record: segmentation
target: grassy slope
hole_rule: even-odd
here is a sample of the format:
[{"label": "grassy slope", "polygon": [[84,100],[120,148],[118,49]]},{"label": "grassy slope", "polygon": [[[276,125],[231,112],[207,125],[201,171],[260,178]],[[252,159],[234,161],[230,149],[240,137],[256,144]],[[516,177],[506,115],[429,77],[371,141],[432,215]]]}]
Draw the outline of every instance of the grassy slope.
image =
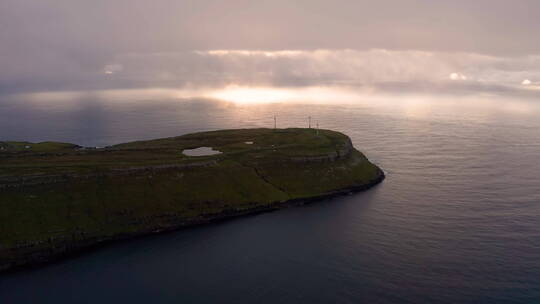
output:
[{"label": "grassy slope", "polygon": [[[104,239],[118,234],[164,228],[177,224],[180,219],[187,219],[219,213],[225,210],[237,211],[293,199],[315,197],[341,189],[367,184],[382,173],[359,152],[355,150],[348,157],[331,162],[292,162],[290,157],[326,155],[348,145],[350,140],[343,134],[323,129],[318,137],[311,129],[288,129],[275,131],[267,129],[247,129],[209,132],[156,140],[128,143],[97,150],[81,150],[75,145],[46,143],[47,148],[22,147],[0,150],[0,180],[33,176],[64,175],[65,179],[60,182],[18,187],[0,188],[0,260],[16,254],[5,249],[30,245],[34,248],[50,248],[64,241],[87,239],[93,237]],[[207,157],[187,157],[181,154],[182,149],[210,146],[225,153]],[[152,166],[195,163],[208,160],[217,160],[214,165],[189,168],[152,169]],[[147,168],[126,174],[109,174],[127,168]],[[76,177],[82,174],[89,175],[84,178]],[[253,140],[253,145],[244,144]]]}]

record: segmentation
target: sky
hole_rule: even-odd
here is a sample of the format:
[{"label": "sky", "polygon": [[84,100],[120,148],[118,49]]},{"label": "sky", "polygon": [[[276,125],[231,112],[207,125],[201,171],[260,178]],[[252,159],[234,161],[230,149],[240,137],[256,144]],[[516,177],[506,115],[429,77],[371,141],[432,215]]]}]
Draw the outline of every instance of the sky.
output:
[{"label": "sky", "polygon": [[330,86],[350,86],[375,91],[433,91],[451,94],[514,94],[535,98],[540,87],[540,40],[537,33],[540,28],[540,0],[454,0],[450,1],[420,0],[274,0],[270,1],[230,0],[0,0],[0,93],[145,88],[186,88],[240,86],[305,87]]}]

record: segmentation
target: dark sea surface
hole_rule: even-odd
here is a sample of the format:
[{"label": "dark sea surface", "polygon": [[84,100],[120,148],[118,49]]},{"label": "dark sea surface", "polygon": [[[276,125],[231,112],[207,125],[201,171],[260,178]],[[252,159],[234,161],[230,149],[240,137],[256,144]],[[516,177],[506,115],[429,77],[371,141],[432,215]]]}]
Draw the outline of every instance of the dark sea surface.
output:
[{"label": "dark sea surface", "polygon": [[369,191],[312,204],[114,244],[83,255],[35,269],[0,275],[0,303],[360,303],[540,303],[540,101],[474,99],[425,97],[321,104],[300,103],[238,104],[201,99],[110,97],[85,93],[74,97],[0,98],[0,140],[65,141],[90,146],[103,146],[133,140],[148,139],[223,128],[272,127],[274,113],[278,116],[278,127],[305,126],[309,115],[324,128],[342,131],[351,137],[355,146],[386,171],[388,179]]}]

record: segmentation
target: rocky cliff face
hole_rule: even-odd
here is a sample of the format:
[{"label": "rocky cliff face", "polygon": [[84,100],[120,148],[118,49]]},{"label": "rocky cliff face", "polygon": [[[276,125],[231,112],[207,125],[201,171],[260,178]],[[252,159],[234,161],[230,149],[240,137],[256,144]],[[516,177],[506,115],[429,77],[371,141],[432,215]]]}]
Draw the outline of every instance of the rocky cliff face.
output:
[{"label": "rocky cliff face", "polygon": [[307,156],[292,157],[291,160],[295,162],[301,162],[305,163],[312,162],[323,162],[327,161],[330,162],[335,161],[339,159],[344,159],[348,158],[354,149],[351,141],[348,137],[341,146],[337,146],[335,151],[324,154],[317,155]]}]

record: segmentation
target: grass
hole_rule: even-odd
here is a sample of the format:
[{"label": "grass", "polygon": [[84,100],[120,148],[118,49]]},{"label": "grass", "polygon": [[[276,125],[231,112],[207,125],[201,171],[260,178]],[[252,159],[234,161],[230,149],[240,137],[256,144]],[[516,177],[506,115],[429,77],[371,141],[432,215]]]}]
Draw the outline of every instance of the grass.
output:
[{"label": "grass", "polygon": [[[154,140],[125,143],[101,149],[82,149],[75,145],[60,143],[25,143],[1,142],[0,146],[7,147],[0,151],[0,186],[9,184],[17,186],[0,188],[0,261],[15,258],[21,251],[20,247],[32,244],[32,250],[52,248],[63,242],[95,238],[102,239],[120,234],[172,226],[181,219],[190,219],[219,213],[228,210],[245,210],[288,200],[321,196],[335,191],[368,184],[380,176],[381,171],[354,148],[349,155],[334,161],[297,161],[294,159],[324,156],[350,146],[350,138],[340,133],[328,130],[320,130],[318,137],[313,129],[246,129],[208,132]],[[197,148],[201,146],[211,147],[224,153],[215,156],[187,157],[181,153],[183,149]],[[169,167],[198,164],[206,162],[204,166]],[[37,177],[41,183],[27,183]],[[244,143],[252,140],[251,146]]]}]

